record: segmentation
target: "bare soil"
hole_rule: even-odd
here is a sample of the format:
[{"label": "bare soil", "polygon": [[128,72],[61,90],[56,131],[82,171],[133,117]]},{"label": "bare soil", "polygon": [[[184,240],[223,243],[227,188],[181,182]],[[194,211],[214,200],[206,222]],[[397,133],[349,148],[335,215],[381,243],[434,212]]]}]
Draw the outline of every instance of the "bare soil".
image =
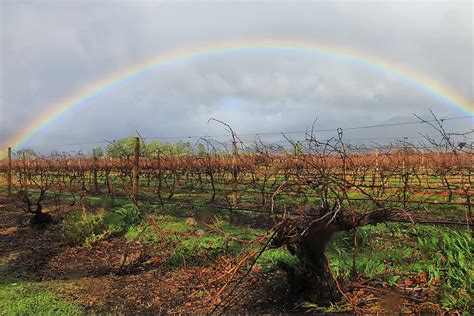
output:
[{"label": "bare soil", "polygon": [[[53,215],[54,222],[45,229],[33,229],[29,224],[30,214],[25,214],[15,200],[0,195],[0,262],[5,263],[8,268],[3,273],[19,279],[39,282],[43,288],[57,293],[69,301],[79,305],[88,313],[116,313],[127,314],[170,313],[209,313],[212,309],[210,303],[225,282],[225,277],[215,282],[225,271],[227,260],[223,258],[203,265],[174,268],[160,262],[139,264],[130,273],[119,275],[115,273],[127,246],[122,236],[113,236],[90,247],[67,245],[61,238],[59,222],[64,213],[72,210],[62,209],[60,213],[45,209]],[[252,271],[237,288],[225,303],[232,303],[227,311],[232,312],[265,313],[277,313],[300,312],[304,310],[296,299],[289,296],[285,273],[277,269],[265,271],[255,265]],[[359,309],[369,312],[399,311],[437,312],[422,304],[430,298],[419,299],[402,292],[368,286],[365,280],[353,280],[341,288],[350,300],[357,303]],[[134,245],[130,250],[130,261],[138,257],[141,250],[140,245]],[[220,298],[226,297],[233,287],[232,283]]]}]

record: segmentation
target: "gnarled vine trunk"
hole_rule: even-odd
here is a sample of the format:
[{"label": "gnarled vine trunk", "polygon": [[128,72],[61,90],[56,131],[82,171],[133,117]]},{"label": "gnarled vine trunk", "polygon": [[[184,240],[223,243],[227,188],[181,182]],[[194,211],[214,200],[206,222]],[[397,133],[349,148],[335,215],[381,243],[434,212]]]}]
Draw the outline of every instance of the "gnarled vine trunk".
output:
[{"label": "gnarled vine trunk", "polygon": [[329,241],[333,233],[333,227],[325,227],[326,222],[312,223],[306,230],[301,231],[295,227],[292,228],[294,235],[289,237],[285,242],[289,251],[300,259],[301,263],[298,267],[292,267],[280,262],[280,266],[287,274],[291,294],[298,296],[308,301],[321,305],[325,305],[341,300],[341,295],[337,289],[336,282],[331,272],[325,252],[326,245]]},{"label": "gnarled vine trunk", "polygon": [[32,205],[32,201],[28,195],[25,191],[21,191],[19,194],[22,198],[26,205],[26,211],[35,215],[30,219],[30,226],[42,227],[52,222],[52,218],[50,214],[43,212],[42,202],[45,196],[46,190],[42,189],[41,188],[39,196],[36,202],[36,206],[33,211]]},{"label": "gnarled vine trunk", "polygon": [[307,218],[292,220],[287,219],[280,227],[272,241],[273,246],[281,246],[285,245],[289,251],[300,259],[301,264],[296,267],[289,266],[288,264],[280,263],[279,266],[287,273],[290,290],[292,294],[310,302],[320,305],[327,305],[339,301],[342,295],[339,291],[325,254],[326,246],[330,240],[334,232],[349,230],[359,226],[378,223],[386,220],[397,212],[389,209],[379,209],[372,212],[350,216],[345,216],[335,211],[328,212],[323,216],[315,220],[311,220]]}]

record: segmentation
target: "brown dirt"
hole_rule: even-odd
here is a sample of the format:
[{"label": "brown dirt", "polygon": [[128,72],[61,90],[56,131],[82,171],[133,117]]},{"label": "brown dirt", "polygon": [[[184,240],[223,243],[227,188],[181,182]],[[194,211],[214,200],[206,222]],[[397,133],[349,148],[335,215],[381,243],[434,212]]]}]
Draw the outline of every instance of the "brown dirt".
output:
[{"label": "brown dirt", "polygon": [[[28,223],[31,216],[23,212],[15,200],[0,195],[0,262],[6,263],[8,276],[24,280],[39,281],[45,288],[61,295],[70,301],[83,307],[86,312],[101,313],[204,313],[210,311],[210,304],[223,282],[216,282],[210,285],[208,281],[214,279],[220,274],[220,263],[201,266],[191,266],[184,269],[173,268],[161,263],[142,264],[132,273],[121,275],[115,273],[120,265],[126,245],[121,237],[113,237],[95,244],[91,247],[77,246],[70,246],[61,241],[60,226],[57,222],[44,229],[32,229]],[[281,307],[275,306],[273,299],[258,298],[252,299],[253,303],[250,311],[283,311]],[[255,273],[250,280],[261,279],[268,283],[273,278],[267,273]],[[134,245],[131,250],[129,261],[136,259],[141,249],[140,245]],[[50,212],[57,218],[63,217],[65,210],[60,213]]]},{"label": "brown dirt", "polygon": [[[37,281],[46,289],[57,293],[72,302],[81,306],[86,312],[95,313],[141,314],[148,313],[207,313],[211,311],[210,302],[225,282],[225,278],[217,282],[212,282],[228,268],[228,260],[223,258],[197,266],[188,266],[183,269],[173,268],[161,262],[139,264],[131,273],[120,275],[116,273],[127,245],[119,235],[95,244],[91,247],[66,245],[61,239],[59,220],[68,210],[62,209],[61,213],[50,211],[57,220],[46,229],[35,229],[30,227],[28,223],[30,215],[24,213],[17,202],[4,196],[0,196],[0,262],[6,263],[8,276],[26,280]],[[302,311],[302,307],[296,308],[298,302],[289,297],[285,273],[279,270],[267,271],[254,267],[253,271],[247,276],[230,298],[232,303],[227,312],[268,313],[284,313]],[[370,288],[361,280],[356,280],[343,287],[347,297],[368,312],[398,312],[431,311],[416,306],[419,302],[409,300],[407,296],[388,289]],[[143,248],[137,244],[130,248],[130,260],[137,259]],[[233,287],[232,283],[222,297],[226,296]],[[403,305],[404,309],[399,309],[398,305]],[[241,299],[232,301],[236,297]]]}]

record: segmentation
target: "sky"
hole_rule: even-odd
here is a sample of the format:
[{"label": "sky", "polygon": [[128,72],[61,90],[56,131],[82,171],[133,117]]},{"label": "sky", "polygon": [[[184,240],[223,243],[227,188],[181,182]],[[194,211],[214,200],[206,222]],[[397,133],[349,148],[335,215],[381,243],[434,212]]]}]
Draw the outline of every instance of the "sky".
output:
[{"label": "sky", "polygon": [[[0,127],[0,146],[5,147],[8,141],[61,101],[92,82],[155,57],[175,51],[187,51],[224,42],[269,40],[294,41],[322,45],[373,56],[389,64],[396,64],[437,82],[470,102],[474,102],[473,81],[473,5],[471,1],[394,1],[278,1],[97,1],[87,0],[23,1],[1,0]],[[316,128],[325,129],[409,121],[414,120],[413,112],[427,118],[430,109],[440,117],[452,117],[468,115],[416,86],[382,71],[329,57],[297,51],[249,51],[223,53],[189,59],[129,80],[118,87],[91,99],[34,134],[23,146],[45,151],[55,149],[70,151],[91,147],[96,145],[63,145],[116,139],[140,133],[143,137],[159,137],[224,134],[223,126],[214,122],[207,123],[210,117],[229,123],[238,134],[269,132],[303,131],[316,121]],[[433,133],[419,126],[398,126],[390,128],[356,130],[345,133],[348,138],[359,138],[416,136],[420,132]],[[474,129],[472,119],[447,122],[449,131],[463,132]],[[282,140],[280,135],[267,136],[269,142]],[[294,140],[305,135],[292,134]],[[244,140],[250,141],[256,137],[248,136]]]}]

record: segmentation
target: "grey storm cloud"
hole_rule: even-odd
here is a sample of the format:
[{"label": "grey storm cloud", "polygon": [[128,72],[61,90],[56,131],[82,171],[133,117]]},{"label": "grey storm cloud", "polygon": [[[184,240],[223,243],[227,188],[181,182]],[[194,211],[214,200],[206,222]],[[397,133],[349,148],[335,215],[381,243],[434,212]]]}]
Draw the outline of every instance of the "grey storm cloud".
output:
[{"label": "grey storm cloud", "polygon": [[[34,119],[50,110],[51,106],[86,85],[110,74],[170,51],[235,40],[275,39],[319,43],[373,55],[431,78],[472,102],[474,98],[473,87],[473,43],[472,2],[349,2],[345,1],[281,2],[190,2],[54,1],[28,2],[4,0],[1,4],[1,39],[0,144],[19,132]],[[318,117],[318,126],[326,128],[411,120],[413,112],[426,116],[430,108],[440,116],[459,116],[460,113],[412,85],[384,73],[332,59],[294,52],[244,52],[190,60],[139,77],[88,101],[75,111],[32,137],[27,146],[49,149],[54,145],[123,137],[133,134],[137,131],[146,136],[194,135],[222,133],[222,126],[207,122],[210,117],[222,119],[242,133],[272,131],[304,130]],[[416,129],[378,131],[378,135],[410,136],[416,133]],[[460,130],[472,129],[472,121],[462,121],[452,127]],[[373,137],[371,131],[350,134],[356,137]]]}]

